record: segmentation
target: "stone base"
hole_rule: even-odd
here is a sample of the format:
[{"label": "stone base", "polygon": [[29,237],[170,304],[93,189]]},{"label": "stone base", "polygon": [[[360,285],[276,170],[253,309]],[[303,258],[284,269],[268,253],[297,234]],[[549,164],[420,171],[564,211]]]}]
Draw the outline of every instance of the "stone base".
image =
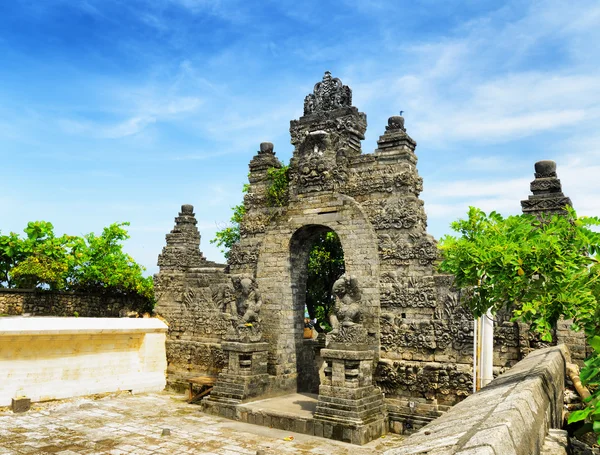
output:
[{"label": "stone base", "polygon": [[372,386],[372,375],[374,352],[369,350],[322,349],[321,354],[327,364],[325,371],[325,379],[319,388],[318,402],[314,418],[316,433],[322,425],[324,437],[361,445],[366,443],[383,435],[387,432],[387,418],[383,395],[378,387]]},{"label": "stone base", "polygon": [[378,415],[376,419],[370,422],[354,422],[346,420],[333,418],[319,419],[312,415],[318,403],[316,395],[292,393],[294,394],[240,404],[212,402],[208,400],[203,401],[204,411],[207,413],[247,423],[309,435],[330,438],[362,446],[386,433],[387,423],[384,415]]},{"label": "stone base", "polygon": [[313,418],[314,435],[349,443],[357,445],[364,445],[375,439],[379,438],[387,433],[387,422],[384,415],[369,423],[354,423],[349,421],[337,420],[323,420],[317,417]]},{"label": "stone base", "polygon": [[[230,412],[226,410],[231,406],[241,403],[249,399],[264,395],[269,388],[269,376],[267,372],[268,343],[262,343],[222,342],[222,348],[228,358],[228,365],[219,375],[210,396],[203,400],[204,409],[208,412],[229,417]],[[226,405],[223,412],[212,408]]]}]

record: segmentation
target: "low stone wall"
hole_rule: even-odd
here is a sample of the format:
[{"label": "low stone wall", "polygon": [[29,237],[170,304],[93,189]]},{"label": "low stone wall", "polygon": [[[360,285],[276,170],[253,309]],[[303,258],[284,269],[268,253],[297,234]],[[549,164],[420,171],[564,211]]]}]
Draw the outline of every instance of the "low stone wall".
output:
[{"label": "low stone wall", "polygon": [[0,314],[19,315],[26,313],[36,316],[54,316],[69,317],[73,316],[88,317],[119,317],[123,311],[144,311],[147,304],[145,300],[116,295],[94,295],[82,293],[47,291],[32,289],[0,289]]},{"label": "low stone wall", "polygon": [[0,406],[9,406],[12,398],[23,396],[35,401],[41,401],[123,390],[130,390],[134,392],[162,391],[166,384],[166,365],[165,342],[167,327],[161,320],[150,318],[55,318],[51,317],[37,318],[5,317],[0,319]]},{"label": "low stone wall", "polygon": [[404,455],[427,454],[446,455],[457,454],[524,455],[541,454],[549,429],[560,428],[562,422],[563,400],[563,392],[565,380],[565,364],[569,357],[568,349],[562,345],[534,351],[508,371],[497,378],[484,388],[455,406],[445,414],[408,438],[402,446],[385,452],[385,455]]}]

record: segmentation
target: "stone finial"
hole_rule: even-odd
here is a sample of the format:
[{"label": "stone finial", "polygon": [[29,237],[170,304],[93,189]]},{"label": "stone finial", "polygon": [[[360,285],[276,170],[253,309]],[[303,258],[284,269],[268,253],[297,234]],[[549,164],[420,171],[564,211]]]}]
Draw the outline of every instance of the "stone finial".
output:
[{"label": "stone finial", "polygon": [[199,232],[196,226],[197,222],[193,209],[193,205],[187,204],[181,205],[181,211],[175,219],[175,226],[171,232],[166,235],[166,244],[158,258],[158,265],[161,270],[186,270],[191,267],[197,267],[202,265],[206,260],[199,249],[201,237]]},{"label": "stone finial", "polygon": [[386,126],[386,131],[393,131],[400,130],[405,132],[406,130],[404,126],[404,117],[400,116],[393,116],[388,119],[388,126]]},{"label": "stone finial", "polygon": [[414,152],[417,143],[410,137],[406,131],[404,117],[400,115],[395,115],[388,118],[388,124],[385,129],[385,133],[377,141],[378,147],[375,153],[380,159],[387,160],[395,160],[402,159],[410,162],[416,165],[417,158]]},{"label": "stone finial", "polygon": [[557,178],[556,169],[556,162],[549,160],[543,160],[535,163],[534,167],[535,171],[535,178]]},{"label": "stone finial", "polygon": [[250,174],[250,182],[255,183],[265,179],[268,168],[281,168],[282,164],[275,155],[273,142],[262,142],[258,152],[250,162],[249,166]]},{"label": "stone finial", "polygon": [[326,71],[321,82],[318,82],[314,87],[313,93],[306,96],[304,103],[304,116],[319,112],[331,111],[343,107],[350,107],[352,104],[352,92],[350,88],[342,83],[340,79],[332,77],[330,72]]},{"label": "stone finial", "polygon": [[270,153],[274,155],[275,155],[274,151],[274,147],[273,143],[269,142],[262,142],[260,145],[260,149],[259,153]]},{"label": "stone finial", "polygon": [[522,211],[533,215],[550,214],[565,214],[565,206],[572,206],[571,200],[563,194],[561,182],[557,177],[556,168],[556,162],[549,160],[535,162],[535,178],[530,185],[530,189],[533,194],[529,196],[527,200],[521,201]]}]

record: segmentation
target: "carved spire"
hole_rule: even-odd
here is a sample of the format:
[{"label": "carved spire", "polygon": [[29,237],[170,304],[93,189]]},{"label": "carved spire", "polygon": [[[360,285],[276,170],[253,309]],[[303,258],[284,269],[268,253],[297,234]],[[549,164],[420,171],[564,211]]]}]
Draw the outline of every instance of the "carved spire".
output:
[{"label": "carved spire", "polygon": [[340,79],[332,77],[330,72],[326,71],[323,77],[322,82],[318,82],[314,87],[313,93],[306,96],[304,103],[304,116],[319,112],[325,112],[334,110],[339,108],[352,106],[352,92],[350,88],[342,83]]},{"label": "carved spire", "polygon": [[403,159],[416,164],[417,158],[414,152],[416,147],[416,143],[406,132],[404,117],[396,115],[389,118],[385,133],[378,140],[378,147],[375,153],[380,159],[391,160]]},{"label": "carved spire", "polygon": [[166,235],[166,244],[158,258],[158,265],[161,270],[187,270],[188,268],[201,266],[206,260],[199,249],[201,237],[196,225],[197,221],[194,214],[192,205],[186,204],[181,206],[181,211],[175,219],[175,226],[171,232]]},{"label": "carved spire", "polygon": [[282,163],[275,157],[274,146],[271,142],[262,142],[260,145],[260,151],[254,156],[249,165],[250,175],[250,182],[252,183],[266,179],[267,170],[270,168],[282,168]]},{"label": "carved spire", "polygon": [[560,180],[557,177],[555,161],[545,160],[535,163],[535,180],[531,182],[530,187],[533,194],[529,196],[527,200],[521,201],[522,211],[525,213],[536,215],[544,213],[549,214],[561,214],[565,213],[565,206],[572,206],[571,200],[563,194]]}]

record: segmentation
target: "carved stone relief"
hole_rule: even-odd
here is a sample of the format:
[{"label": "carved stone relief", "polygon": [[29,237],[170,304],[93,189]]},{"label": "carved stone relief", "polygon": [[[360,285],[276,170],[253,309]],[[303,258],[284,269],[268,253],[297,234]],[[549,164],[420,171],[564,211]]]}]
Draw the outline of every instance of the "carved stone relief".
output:
[{"label": "carved stone relief", "polygon": [[390,193],[403,190],[417,196],[423,191],[423,182],[416,172],[407,170],[403,171],[397,171],[387,168],[379,168],[375,169],[369,168],[367,169],[352,169],[349,174],[348,181],[345,189],[348,194],[352,196],[359,196],[374,193]]},{"label": "carved stone relief", "polygon": [[419,308],[435,308],[437,297],[433,277],[415,277],[399,278],[395,272],[388,272],[383,274],[381,278],[380,295],[381,306],[391,308],[404,308],[408,307]]},{"label": "carved stone relief", "polygon": [[416,226],[424,227],[427,223],[422,201],[417,199],[413,200],[409,199],[392,199],[386,200],[365,201],[362,205],[368,213],[372,223],[376,229],[410,229]]},{"label": "carved stone relief", "polygon": [[432,264],[438,257],[438,252],[435,241],[432,237],[408,236],[413,240],[410,242],[406,241],[404,236],[397,234],[379,234],[379,246],[380,257],[388,263],[396,265],[406,265],[410,264],[410,260],[418,259],[419,264],[426,265]]}]

